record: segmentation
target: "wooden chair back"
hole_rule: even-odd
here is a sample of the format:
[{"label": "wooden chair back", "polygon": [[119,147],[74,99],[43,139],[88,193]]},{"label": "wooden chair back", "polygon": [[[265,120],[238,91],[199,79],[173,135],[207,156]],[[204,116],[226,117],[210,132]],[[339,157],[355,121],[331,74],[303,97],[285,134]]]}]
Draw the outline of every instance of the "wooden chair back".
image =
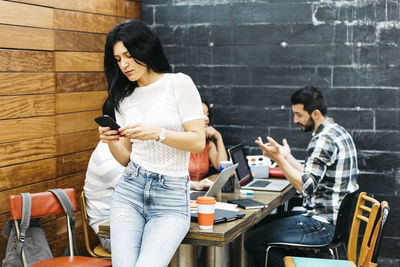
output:
[{"label": "wooden chair back", "polygon": [[[364,191],[359,195],[354,215],[348,243],[347,255],[347,259],[355,263],[360,267],[366,258],[369,250],[368,244],[371,238],[377,215],[379,211],[380,204],[377,200],[373,198],[368,196]],[[365,223],[366,225],[364,234],[362,239],[361,248],[358,257],[358,262],[357,259],[357,251],[358,239],[360,232],[360,227],[361,223]]]},{"label": "wooden chair back", "polygon": [[382,201],[381,204],[380,214],[379,219],[376,224],[367,249],[368,249],[367,254],[362,264],[360,265],[363,267],[376,267],[377,265],[377,259],[380,247],[380,243],[383,237],[384,232],[388,215],[390,210],[387,201]]},{"label": "wooden chair back", "polygon": [[100,257],[109,259],[111,258],[111,254],[110,254],[104,250],[104,248],[100,245],[97,246],[93,249],[91,248],[89,234],[89,226],[90,228],[86,207],[86,200],[85,193],[83,190],[80,197],[81,209],[81,211],[82,223],[84,235],[86,249],[91,256],[96,257]]}]

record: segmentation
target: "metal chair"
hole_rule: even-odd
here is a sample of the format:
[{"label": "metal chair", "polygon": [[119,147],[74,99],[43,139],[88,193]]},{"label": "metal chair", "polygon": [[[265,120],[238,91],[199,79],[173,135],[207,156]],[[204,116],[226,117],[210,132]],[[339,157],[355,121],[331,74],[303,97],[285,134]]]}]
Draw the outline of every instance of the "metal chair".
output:
[{"label": "metal chair", "polygon": [[326,244],[316,245],[308,245],[293,243],[272,243],[268,244],[266,251],[266,255],[265,266],[267,267],[269,250],[274,247],[292,249],[310,250],[316,253],[327,250],[331,253],[332,259],[339,259],[338,252],[338,248],[342,245],[346,251],[345,244],[349,234],[351,221],[351,212],[353,209],[353,204],[357,191],[350,193],[346,194],[339,208],[334,234],[332,239],[330,243]]},{"label": "metal chair", "polygon": [[[56,196],[55,196],[50,192],[43,192],[31,194],[31,218],[36,218],[53,215],[64,214],[66,215],[67,222],[68,241],[70,256],[58,257],[48,259],[37,262],[31,265],[31,267],[58,266],[58,267],[69,266],[78,266],[82,267],[85,266],[107,267],[112,266],[111,261],[103,259],[79,256],[74,256],[74,248],[71,225],[69,218],[65,213],[61,205]],[[21,195],[11,195],[9,198],[9,202],[12,220],[13,218],[17,234],[19,233],[19,228],[17,220],[21,219],[22,213],[22,199]],[[75,190],[71,188],[69,189],[63,189],[67,194],[71,201],[75,212],[76,210],[76,203]],[[24,267],[27,267],[25,261],[23,261]]]},{"label": "metal chair", "polygon": [[104,250],[104,249],[101,244],[97,245],[93,250],[90,245],[89,232],[89,222],[86,209],[86,198],[83,190],[80,197],[81,209],[81,213],[83,230],[84,234],[85,244],[87,250],[90,255],[94,257],[98,257],[102,258],[111,259],[111,254]]},{"label": "metal chair", "polygon": [[[383,202],[382,206],[376,199],[367,196],[365,192],[361,192],[359,196],[353,219],[351,230],[348,243],[347,256],[347,260],[336,260],[316,258],[294,257],[288,256],[284,258],[285,267],[322,266],[338,266],[336,267],[346,266],[371,267],[377,265],[370,265],[375,246],[381,227],[383,216],[388,213],[388,207],[387,202]],[[364,229],[364,227],[360,227],[361,223],[366,224],[362,240],[361,248],[357,256],[357,246],[360,229]],[[381,209],[381,216],[377,216],[380,209]]]}]

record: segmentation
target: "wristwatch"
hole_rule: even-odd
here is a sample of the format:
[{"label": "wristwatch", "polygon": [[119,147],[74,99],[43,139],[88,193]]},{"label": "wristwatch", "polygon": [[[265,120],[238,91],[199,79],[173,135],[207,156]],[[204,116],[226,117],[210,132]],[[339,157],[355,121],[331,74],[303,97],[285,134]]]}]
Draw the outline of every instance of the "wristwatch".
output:
[{"label": "wristwatch", "polygon": [[165,140],[166,136],[165,133],[165,129],[163,128],[161,128],[161,131],[158,136],[159,137],[157,141],[158,142],[160,143]]}]

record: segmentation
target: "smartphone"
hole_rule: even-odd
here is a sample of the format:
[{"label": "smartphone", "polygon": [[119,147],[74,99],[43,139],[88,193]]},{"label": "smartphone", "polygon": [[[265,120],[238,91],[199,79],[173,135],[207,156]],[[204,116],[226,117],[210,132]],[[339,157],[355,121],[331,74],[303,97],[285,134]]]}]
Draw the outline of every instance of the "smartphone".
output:
[{"label": "smartphone", "polygon": [[95,119],[96,123],[103,127],[110,127],[111,130],[117,130],[117,132],[119,128],[121,128],[111,117],[107,115],[102,115],[104,116],[96,117]]}]

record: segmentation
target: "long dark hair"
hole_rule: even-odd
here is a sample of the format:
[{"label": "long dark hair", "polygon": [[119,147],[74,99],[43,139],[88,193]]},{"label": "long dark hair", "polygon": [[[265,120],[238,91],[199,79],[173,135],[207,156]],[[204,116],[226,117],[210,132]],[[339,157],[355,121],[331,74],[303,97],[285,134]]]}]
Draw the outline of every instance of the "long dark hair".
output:
[{"label": "long dark hair", "polygon": [[104,68],[108,86],[108,91],[110,100],[117,110],[121,101],[132,93],[137,86],[137,82],[131,82],[121,71],[114,57],[113,46],[119,41],[121,41],[135,61],[139,64],[144,63],[147,67],[148,71],[152,70],[158,73],[163,73],[170,72],[171,68],[165,56],[159,39],[155,33],[144,23],[138,20],[131,19],[123,22],[115,26],[109,33],[106,40],[104,59]]},{"label": "long dark hair", "polygon": [[111,117],[114,120],[116,120],[115,115],[114,105],[111,103],[110,98],[107,98],[104,103],[102,108],[103,112],[103,115],[107,115]]}]

